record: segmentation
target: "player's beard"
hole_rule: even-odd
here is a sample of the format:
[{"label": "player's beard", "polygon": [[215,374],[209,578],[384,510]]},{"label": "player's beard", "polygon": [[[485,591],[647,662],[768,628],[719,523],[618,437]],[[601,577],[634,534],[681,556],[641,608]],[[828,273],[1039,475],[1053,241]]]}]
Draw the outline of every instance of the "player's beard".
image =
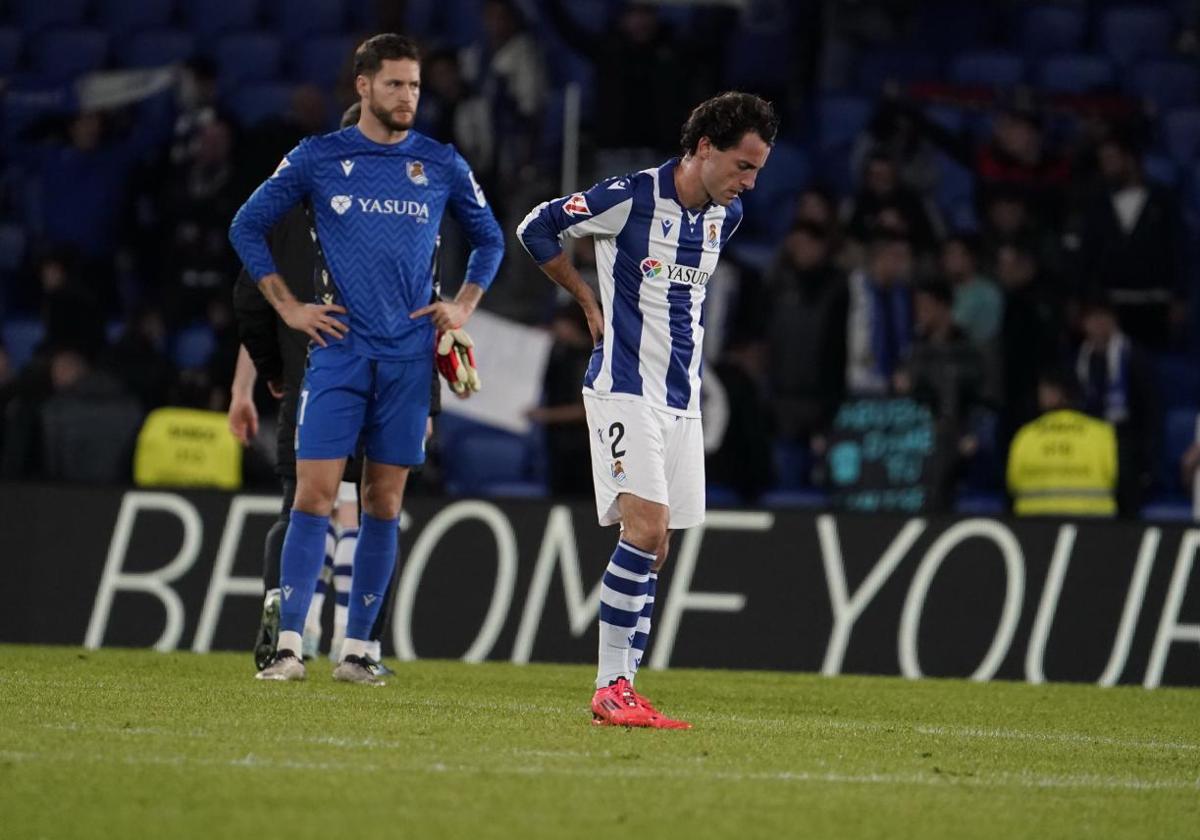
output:
[{"label": "player's beard", "polygon": [[371,112],[385,128],[392,132],[404,132],[409,130],[413,127],[414,113],[401,114],[399,120],[395,111],[390,111],[371,102],[369,108]]}]

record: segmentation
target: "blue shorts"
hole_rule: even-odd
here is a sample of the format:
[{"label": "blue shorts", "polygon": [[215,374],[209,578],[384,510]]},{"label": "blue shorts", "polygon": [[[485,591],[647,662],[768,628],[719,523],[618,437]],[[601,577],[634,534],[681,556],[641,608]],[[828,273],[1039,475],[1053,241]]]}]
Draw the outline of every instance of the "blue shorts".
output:
[{"label": "blue shorts", "polygon": [[298,459],[333,459],[353,455],[361,432],[367,458],[373,462],[402,466],[420,465],[425,462],[425,431],[430,408],[433,362],[432,357],[406,361],[374,360],[355,354],[332,342],[328,347],[313,349],[310,353],[297,407],[296,455]]}]

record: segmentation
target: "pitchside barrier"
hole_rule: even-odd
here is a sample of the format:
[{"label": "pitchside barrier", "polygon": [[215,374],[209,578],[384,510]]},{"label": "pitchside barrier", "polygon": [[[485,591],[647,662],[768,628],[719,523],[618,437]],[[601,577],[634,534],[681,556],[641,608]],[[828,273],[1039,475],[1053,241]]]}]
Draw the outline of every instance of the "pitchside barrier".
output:
[{"label": "pitchside barrier", "polygon": [[[1001,679],[1086,681],[1101,684],[1200,685],[1200,529],[1142,523],[1048,521],[712,510],[705,525],[676,535],[670,563],[659,584],[649,667],[712,667]],[[199,492],[155,492],[0,484],[0,538],[7,560],[0,590],[0,642],[154,647],[160,650],[240,650],[249,651],[260,609],[261,545],[280,503],[272,496]],[[596,526],[593,506],[531,501],[438,500],[412,499],[402,522],[403,567],[389,641],[395,656],[586,663],[594,661],[599,582],[617,532]]]}]

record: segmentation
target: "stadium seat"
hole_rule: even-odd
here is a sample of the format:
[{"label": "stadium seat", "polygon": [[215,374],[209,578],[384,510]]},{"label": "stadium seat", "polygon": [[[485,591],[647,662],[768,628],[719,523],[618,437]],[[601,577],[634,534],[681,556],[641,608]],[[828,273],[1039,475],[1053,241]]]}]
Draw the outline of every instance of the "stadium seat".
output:
[{"label": "stadium seat", "polygon": [[13,28],[0,28],[0,76],[6,76],[14,72],[19,65],[22,55],[22,47],[24,40],[24,35],[20,30]]},{"label": "stadium seat", "polygon": [[1003,515],[1007,509],[1007,503],[1005,498],[1002,494],[994,492],[989,493],[981,492],[959,494],[954,501],[954,513],[964,516],[994,516]]},{"label": "stadium seat", "polygon": [[1139,519],[1148,522],[1184,523],[1194,521],[1193,503],[1188,498],[1181,496],[1154,498],[1143,506],[1139,514]]},{"label": "stadium seat", "polygon": [[857,76],[857,90],[866,95],[877,95],[887,83],[894,82],[902,84],[940,79],[941,63],[937,55],[927,51],[911,49],[871,49],[859,61]]},{"label": "stadium seat", "polygon": [[354,39],[348,36],[324,35],[308,39],[292,52],[292,61],[295,79],[300,82],[315,84],[323,88],[332,88],[344,72],[349,69],[357,45]]},{"label": "stadium seat", "polygon": [[1200,67],[1196,62],[1178,59],[1151,60],[1138,64],[1128,76],[1127,91],[1155,105],[1159,111],[1194,105],[1200,102]]},{"label": "stadium seat", "polygon": [[1023,81],[1025,73],[1025,63],[1023,58],[1017,54],[998,50],[977,50],[959,54],[949,65],[949,79],[957,84],[996,87],[1011,87]]},{"label": "stadium seat", "polygon": [[34,71],[50,79],[65,80],[99,69],[104,65],[108,54],[109,37],[106,32],[94,29],[62,29],[45,32],[34,40],[31,49],[31,66]]},{"label": "stadium seat", "polygon": [[754,189],[742,195],[746,219],[752,231],[762,234],[769,241],[778,241],[786,234],[792,222],[792,212],[797,194],[808,184],[810,177],[809,159],[803,147],[782,140],[774,146],[769,158],[770,176],[758,178]]},{"label": "stadium seat", "polygon": [[309,35],[342,33],[345,22],[345,10],[342,0],[268,0],[268,15],[274,30],[279,32],[286,40],[293,43]]},{"label": "stadium seat", "polygon": [[216,347],[216,340],[212,330],[207,324],[200,323],[183,328],[170,337],[169,343],[171,360],[180,370],[199,368],[206,365]]},{"label": "stadium seat", "polygon": [[809,474],[812,467],[812,455],[807,445],[799,443],[780,440],[775,440],[772,449],[772,461],[775,478],[774,491],[794,491],[809,487]]},{"label": "stadium seat", "polygon": [[1180,167],[1175,161],[1168,157],[1162,155],[1146,154],[1143,160],[1143,169],[1150,180],[1155,181],[1170,187],[1174,187],[1178,185],[1180,178]]},{"label": "stadium seat", "polygon": [[821,97],[818,101],[815,113],[818,148],[823,151],[849,146],[865,128],[874,110],[873,101],[864,97],[835,95]]},{"label": "stadium seat", "polygon": [[96,18],[97,25],[113,34],[140,30],[165,28],[170,25],[174,7],[174,0],[99,0]]},{"label": "stadium seat", "polygon": [[1161,457],[1157,476],[1160,486],[1169,491],[1181,490],[1180,466],[1182,455],[1196,439],[1197,419],[1198,412],[1196,407],[1172,409],[1166,413],[1164,420]]},{"label": "stadium seat", "polygon": [[[345,5],[347,10],[348,24],[351,31],[358,32],[373,32],[379,30],[378,12],[379,0],[346,0]],[[412,6],[412,0],[407,5]]]},{"label": "stadium seat", "polygon": [[489,429],[462,436],[452,449],[443,449],[443,464],[447,491],[455,495],[474,495],[486,493],[491,486],[524,481],[528,476],[528,444],[524,437],[493,429]]},{"label": "stadium seat", "polygon": [[10,4],[12,19],[24,32],[31,33],[53,26],[63,27],[78,26],[83,24],[87,9],[88,0],[13,0]]},{"label": "stadium seat", "polygon": [[793,69],[791,58],[794,53],[794,35],[785,29],[773,30],[740,28],[733,33],[728,43],[722,81],[725,88],[746,90],[762,94],[786,91],[793,78]]},{"label": "stadium seat", "polygon": [[1173,111],[1165,115],[1161,122],[1163,145],[1172,158],[1182,165],[1187,165],[1200,156],[1200,108],[1186,108]]},{"label": "stadium seat", "polygon": [[1185,354],[1163,354],[1154,359],[1154,371],[1158,391],[1163,402],[1164,409],[1194,408],[1200,405],[1200,371],[1193,358]]},{"label": "stadium seat", "polygon": [[1159,7],[1130,5],[1111,9],[1103,13],[1099,25],[1099,47],[1121,65],[1128,65],[1144,56],[1163,55],[1169,51],[1173,27],[1170,11]]},{"label": "stadium seat", "polygon": [[0,339],[8,353],[10,366],[13,371],[18,371],[30,361],[36,348],[43,338],[44,330],[42,322],[35,318],[12,318],[5,321],[0,326]]},{"label": "stadium seat", "polygon": [[21,267],[25,255],[27,240],[26,231],[21,225],[3,222],[0,226],[0,272],[11,272]]},{"label": "stadium seat", "polygon": [[940,2],[923,2],[916,4],[917,10],[913,38],[914,47],[944,54],[985,43],[990,39],[995,22],[996,7],[1000,4],[965,2],[958,0],[940,0]]},{"label": "stadium seat", "polygon": [[186,27],[202,40],[209,40],[223,33],[252,29],[256,28],[259,18],[259,0],[237,0],[237,2],[213,2],[209,0],[180,0],[181,7]]},{"label": "stadium seat", "polygon": [[1085,11],[1081,8],[1061,5],[1047,5],[1028,8],[1020,16],[1019,29],[1011,46],[1037,56],[1076,51],[1082,45],[1087,24]]},{"label": "stadium seat", "polygon": [[195,37],[190,33],[180,30],[165,29],[137,32],[128,37],[119,49],[115,51],[115,56],[123,66],[140,68],[161,66],[185,62],[196,54],[197,47]]},{"label": "stadium seat", "polygon": [[1042,61],[1038,69],[1037,80],[1038,86],[1046,91],[1066,93],[1084,93],[1111,88],[1115,81],[1115,71],[1112,63],[1106,56],[1082,53],[1074,53],[1052,56]]},{"label": "stadium seat", "polygon": [[231,95],[230,107],[242,128],[251,127],[270,117],[286,114],[290,107],[295,87],[287,83],[262,83],[243,86]]},{"label": "stadium seat", "polygon": [[218,70],[218,85],[223,91],[230,92],[246,83],[269,81],[278,77],[281,71],[283,50],[278,36],[265,32],[225,34],[217,41],[214,54]]},{"label": "stadium seat", "polygon": [[420,2],[409,2],[410,9],[406,13],[406,20],[411,20],[430,28],[426,31],[437,35],[440,43],[451,47],[464,47],[483,41],[482,14],[483,0],[424,0]]}]

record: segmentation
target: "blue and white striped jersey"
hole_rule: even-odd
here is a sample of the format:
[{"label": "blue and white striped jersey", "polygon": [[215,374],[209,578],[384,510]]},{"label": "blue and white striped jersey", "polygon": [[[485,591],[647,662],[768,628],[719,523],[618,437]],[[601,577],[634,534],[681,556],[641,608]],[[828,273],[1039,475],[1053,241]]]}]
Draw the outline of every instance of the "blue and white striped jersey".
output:
[{"label": "blue and white striped jersey", "polygon": [[412,130],[399,144],[377,144],[354,127],[304,140],[284,158],[276,172],[256,190],[236,214],[229,235],[249,274],[256,282],[276,270],[265,238],[275,221],[304,199],[310,204],[319,253],[330,276],[317,279],[318,299],[326,294],[347,308],[350,331],[344,340],[346,348],[359,355],[376,359],[413,359],[433,354],[434,328],[428,318],[411,321],[408,314],[428,304],[432,293],[431,264],[443,211],[448,209],[461,225],[472,247],[465,280],[487,287],[496,274],[504,249],[502,232],[466,162],[453,146],[440,143]]},{"label": "blue and white striped jersey", "polygon": [[658,168],[604,181],[591,189],[539,205],[520,223],[517,233],[527,251],[541,265],[562,251],[560,236],[594,238],[606,337],[594,350],[584,381],[584,391],[603,397],[633,397],[680,416],[699,417],[706,285],[715,268],[721,251],[743,218],[740,198],[726,208],[711,203],[693,212],[680,205],[673,180],[678,159],[671,159]]}]

